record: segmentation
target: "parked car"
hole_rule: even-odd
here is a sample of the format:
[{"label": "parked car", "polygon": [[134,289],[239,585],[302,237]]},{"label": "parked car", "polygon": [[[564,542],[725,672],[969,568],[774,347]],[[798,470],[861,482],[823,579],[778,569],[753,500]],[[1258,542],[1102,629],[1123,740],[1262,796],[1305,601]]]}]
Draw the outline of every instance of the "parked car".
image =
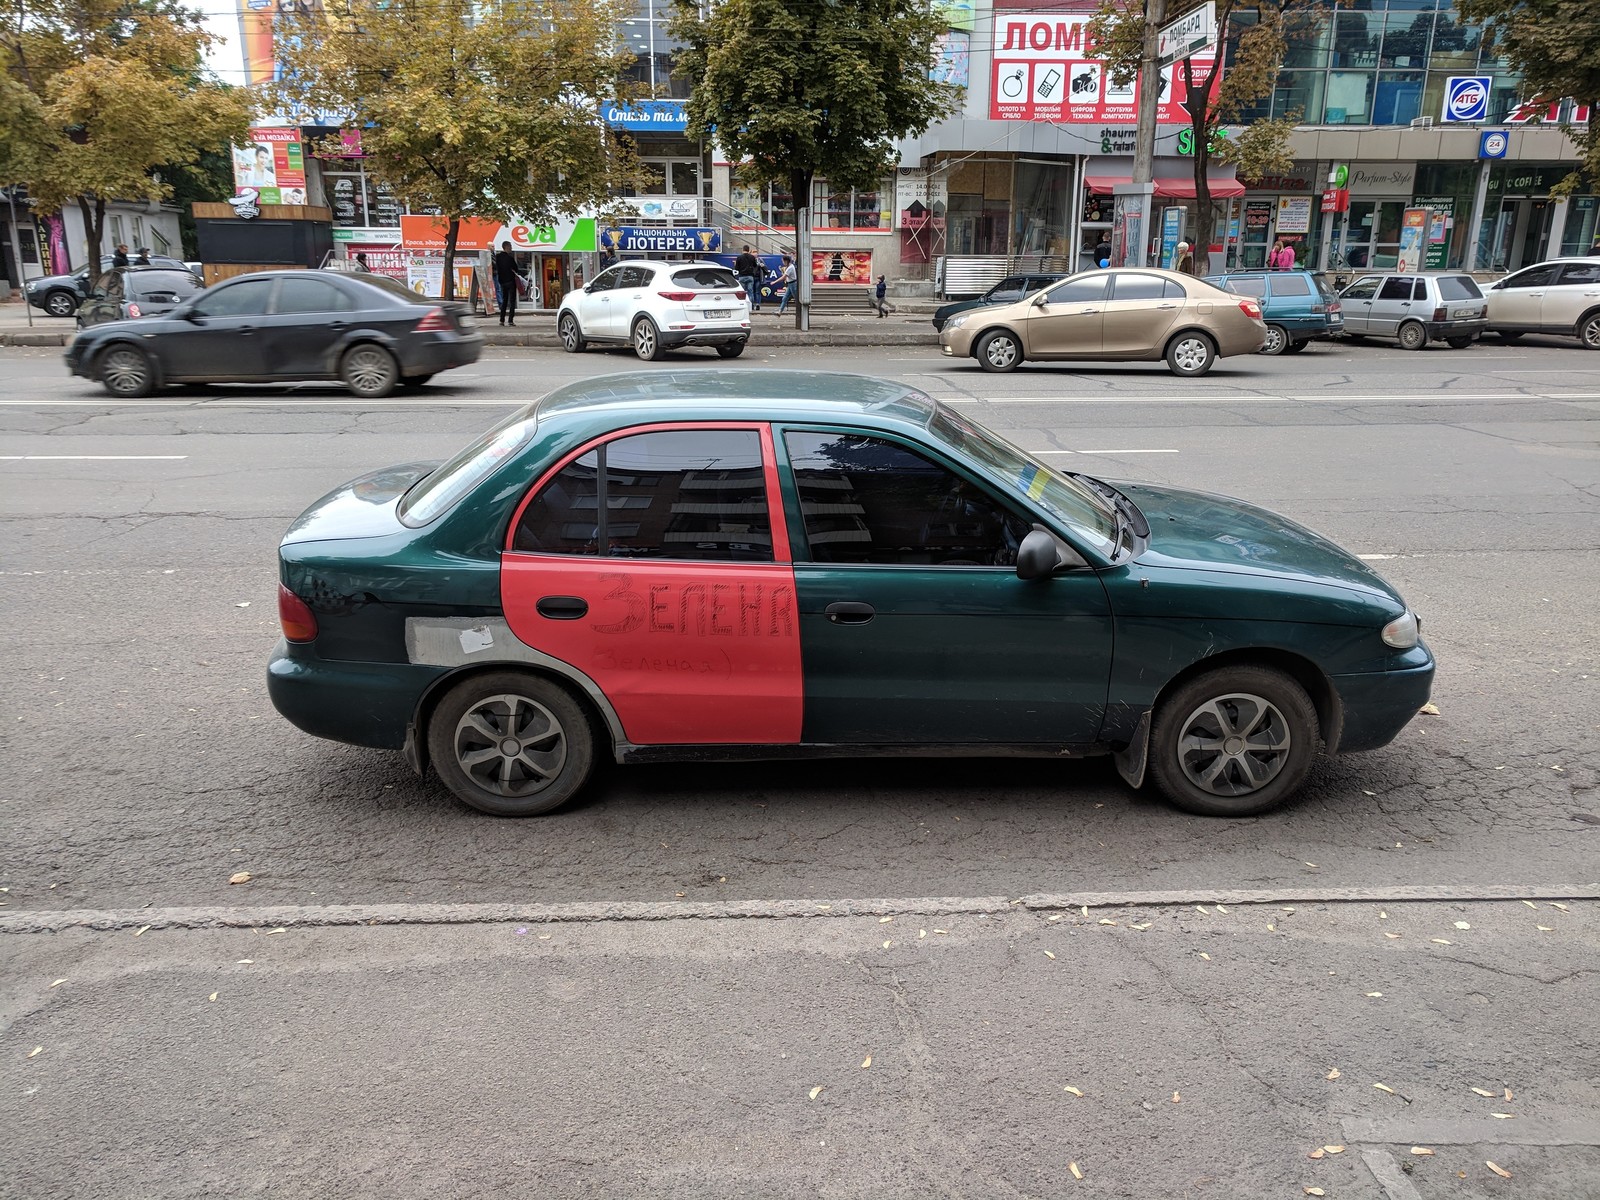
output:
[{"label": "parked car", "polygon": [[1225,290],[1255,298],[1261,306],[1267,329],[1267,340],[1259,352],[1266,355],[1301,352],[1314,339],[1331,337],[1342,332],[1344,323],[1341,303],[1322,273],[1303,270],[1270,271],[1264,270],[1247,270],[1206,277],[1207,281]]},{"label": "parked car", "polygon": [[557,327],[564,349],[577,354],[592,344],[631,345],[640,360],[654,361],[666,350],[687,346],[713,346],[721,358],[736,358],[743,352],[750,334],[750,300],[731,271],[720,264],[705,262],[657,262],[637,260],[620,263],[601,272],[582,289],[565,295],[558,310]]},{"label": "parked car", "polygon": [[546,813],[574,797],[602,758],[628,763],[903,754],[1066,757],[1112,753],[1132,787],[1149,775],[1172,804],[1195,813],[1240,816],[1265,811],[1294,793],[1317,754],[1369,750],[1391,741],[1428,698],[1434,666],[1413,611],[1370,566],[1296,523],[1238,499],[1059,471],[908,385],[834,373],[694,371],[614,375],[570,383],[511,416],[445,463],[398,466],[359,478],[318,500],[289,527],[279,550],[281,640],[268,663],[268,691],[278,712],[308,734],[401,752],[420,774],[430,767],[465,805],[504,816]]},{"label": "parked car", "polygon": [[187,271],[153,267],[131,268],[112,270],[103,275],[94,294],[80,306],[77,315],[77,325],[81,329],[115,320],[146,318],[165,315],[204,288],[198,277]]},{"label": "parked car", "polygon": [[[90,299],[89,282],[89,270],[87,266],[74,273],[48,276],[28,281],[24,289],[26,300],[31,305],[55,317],[73,317],[84,300]],[[149,266],[169,269],[188,270],[184,262],[167,256],[151,255]],[[113,256],[107,255],[101,258],[101,273],[113,269]]]},{"label": "parked car", "polygon": [[1357,339],[1370,336],[1396,339],[1402,348],[1421,351],[1431,341],[1442,340],[1455,349],[1464,349],[1486,329],[1486,301],[1474,278],[1466,273],[1390,273],[1361,275],[1341,292],[1345,336]]},{"label": "parked car", "polygon": [[1267,339],[1260,306],[1251,298],[1226,293],[1203,280],[1167,270],[1094,270],[1068,277],[1043,292],[1007,304],[974,310],[951,318],[941,332],[941,350],[948,357],[974,357],[986,371],[1012,371],[1025,360],[1166,361],[1175,374],[1198,377],[1210,370],[1218,357],[1256,353]]},{"label": "parked car", "polygon": [[1048,273],[1022,274],[1007,276],[978,297],[949,303],[937,308],[932,317],[932,322],[936,331],[941,331],[950,318],[960,313],[983,307],[1013,302],[1043,289],[1066,277],[1061,271]]},{"label": "parked car", "polygon": [[1527,333],[1543,333],[1577,337],[1585,349],[1600,350],[1600,257],[1583,257],[1540,263],[1490,285],[1487,296],[1487,327],[1509,342]]},{"label": "parked car", "polygon": [[484,339],[466,305],[423,298],[394,280],[374,274],[348,275],[308,269],[244,274],[200,292],[164,316],[109,322],[84,329],[67,348],[66,361],[73,374],[98,381],[116,397],[140,397],[168,384],[342,380],[357,397],[380,398],[400,386],[421,387],[439,371],[478,361]]}]

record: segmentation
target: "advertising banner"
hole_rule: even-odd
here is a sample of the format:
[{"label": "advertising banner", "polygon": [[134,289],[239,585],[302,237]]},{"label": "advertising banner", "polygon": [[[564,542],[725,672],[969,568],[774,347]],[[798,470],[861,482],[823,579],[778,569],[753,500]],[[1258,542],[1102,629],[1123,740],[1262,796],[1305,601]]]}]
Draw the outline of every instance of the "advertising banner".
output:
[{"label": "advertising banner", "polygon": [[254,191],[260,204],[304,205],[306,201],[305,149],[297,128],[258,128],[249,129],[249,144],[233,148],[233,168],[236,196]]},{"label": "advertising banner", "polygon": [[408,253],[392,244],[382,243],[364,243],[352,241],[346,245],[346,257],[353,263],[358,252],[364,255],[367,266],[373,274],[383,275],[409,285],[410,281],[409,269],[411,257]]},{"label": "advertising banner", "polygon": [[1425,208],[1407,208],[1403,214],[1398,255],[1397,270],[1401,272],[1415,272],[1421,269],[1424,257],[1429,218],[1429,210]]},{"label": "advertising banner", "polygon": [[948,205],[948,177],[946,172],[931,173],[923,169],[902,167],[897,173],[895,184],[895,210],[897,214],[896,225],[902,229],[943,228]]},{"label": "advertising banner", "polygon": [[686,101],[681,99],[642,100],[630,105],[602,103],[599,109],[602,120],[611,127],[638,132],[658,131],[682,133],[687,129]]},{"label": "advertising banner", "polygon": [[[443,254],[408,254],[406,258],[406,283],[411,290],[419,295],[432,298],[443,297],[444,259]],[[471,282],[475,259],[458,256],[454,261],[455,278],[454,294],[457,299],[465,300],[470,294]]]},{"label": "advertising banner", "polygon": [[1425,207],[1429,214],[1427,229],[1424,270],[1441,270],[1447,267],[1450,233],[1454,226],[1455,214],[1455,198],[1449,196],[1418,198],[1414,201],[1417,207]]},{"label": "advertising banner", "polygon": [[1244,226],[1247,238],[1252,230],[1264,235],[1270,227],[1275,207],[1271,201],[1259,200],[1249,200],[1244,204]]},{"label": "advertising banner", "polygon": [[600,249],[615,252],[669,252],[693,254],[710,253],[721,249],[721,236],[719,230],[712,228],[631,227],[606,227],[600,231]]},{"label": "advertising banner", "polygon": [[[515,251],[548,250],[563,252],[595,252],[598,248],[596,218],[584,217],[543,225],[519,220],[505,225],[491,220],[463,218],[458,232],[457,252],[470,252],[498,249],[502,241],[510,241]],[[402,243],[411,251],[434,250],[442,252],[445,247],[448,222],[440,217],[407,214],[399,218]]]},{"label": "advertising banner", "polygon": [[867,250],[836,250],[832,251],[813,251],[812,256],[812,281],[816,284],[847,284],[862,285],[872,283],[872,252]]},{"label": "advertising banner", "polygon": [[1312,212],[1312,196],[1280,196],[1277,203],[1277,215],[1276,230],[1279,235],[1294,234],[1304,235],[1310,233]]},{"label": "advertising banner", "polygon": [[[1089,34],[1089,23],[1095,15],[1092,8],[1074,12],[996,12],[994,22],[989,118],[995,120],[1029,120],[1068,123],[1135,123],[1140,79],[1121,87],[1113,83]],[[1157,124],[1189,124],[1181,63],[1160,70]],[[1211,69],[1214,50],[1192,56],[1197,77]]]}]

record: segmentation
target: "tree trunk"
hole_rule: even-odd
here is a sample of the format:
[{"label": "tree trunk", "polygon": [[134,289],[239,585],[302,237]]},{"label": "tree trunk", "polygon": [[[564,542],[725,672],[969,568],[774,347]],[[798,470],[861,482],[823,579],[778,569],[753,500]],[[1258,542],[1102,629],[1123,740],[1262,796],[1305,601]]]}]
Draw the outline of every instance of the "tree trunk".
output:
[{"label": "tree trunk", "polygon": [[809,170],[795,168],[790,170],[790,188],[796,216],[795,265],[797,280],[797,301],[794,307],[795,330],[809,330],[811,294],[810,228],[800,228],[802,221],[808,219],[811,211],[811,195],[814,173]]},{"label": "tree trunk", "polygon": [[102,246],[105,222],[105,202],[102,198],[80,195],[77,200],[84,226],[87,257],[86,264],[89,270],[88,289],[90,293],[98,286],[103,273],[100,265],[103,253]]},{"label": "tree trunk", "polygon": [[[1208,171],[1210,155],[1210,94],[1216,75],[1217,65],[1206,73],[1201,85],[1204,94],[1196,104],[1193,59],[1186,59],[1182,61],[1191,123],[1195,192],[1194,229],[1190,232],[1195,275],[1200,278],[1209,273],[1209,250],[1213,216]],[[1219,48],[1217,63],[1221,63],[1221,52]]]},{"label": "tree trunk", "polygon": [[454,300],[454,279],[453,264],[460,226],[460,216],[453,216],[448,220],[445,248],[444,270],[442,284],[442,298],[447,301]]}]

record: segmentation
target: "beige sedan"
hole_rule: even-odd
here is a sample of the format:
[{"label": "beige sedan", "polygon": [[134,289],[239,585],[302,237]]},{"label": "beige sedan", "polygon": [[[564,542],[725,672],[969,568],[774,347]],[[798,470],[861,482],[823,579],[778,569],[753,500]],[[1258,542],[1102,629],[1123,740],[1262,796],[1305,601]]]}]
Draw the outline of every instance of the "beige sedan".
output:
[{"label": "beige sedan", "polygon": [[1260,307],[1253,299],[1225,292],[1195,277],[1157,269],[1099,269],[1077,274],[1009,304],[984,308],[955,316],[941,330],[941,352],[949,357],[974,357],[986,371],[1010,371],[1026,360],[1166,361],[1173,373],[1183,376],[1201,376],[1211,369],[1218,357],[1254,354],[1265,344],[1267,334]]}]

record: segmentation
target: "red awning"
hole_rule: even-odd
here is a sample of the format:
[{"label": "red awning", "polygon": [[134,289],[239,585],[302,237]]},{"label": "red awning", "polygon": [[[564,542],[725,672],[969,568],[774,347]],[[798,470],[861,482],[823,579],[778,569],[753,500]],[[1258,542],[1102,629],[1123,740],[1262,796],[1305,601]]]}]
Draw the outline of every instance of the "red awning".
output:
[{"label": "red awning", "polygon": [[[1194,198],[1196,194],[1194,180],[1192,176],[1181,178],[1156,178],[1153,182],[1156,196],[1171,198]],[[1210,177],[1209,182],[1212,199],[1230,198],[1245,195],[1246,187],[1234,178]],[[1087,175],[1084,180],[1090,192],[1101,195],[1110,195],[1116,185],[1125,185],[1131,183],[1131,177],[1119,176]]]}]

